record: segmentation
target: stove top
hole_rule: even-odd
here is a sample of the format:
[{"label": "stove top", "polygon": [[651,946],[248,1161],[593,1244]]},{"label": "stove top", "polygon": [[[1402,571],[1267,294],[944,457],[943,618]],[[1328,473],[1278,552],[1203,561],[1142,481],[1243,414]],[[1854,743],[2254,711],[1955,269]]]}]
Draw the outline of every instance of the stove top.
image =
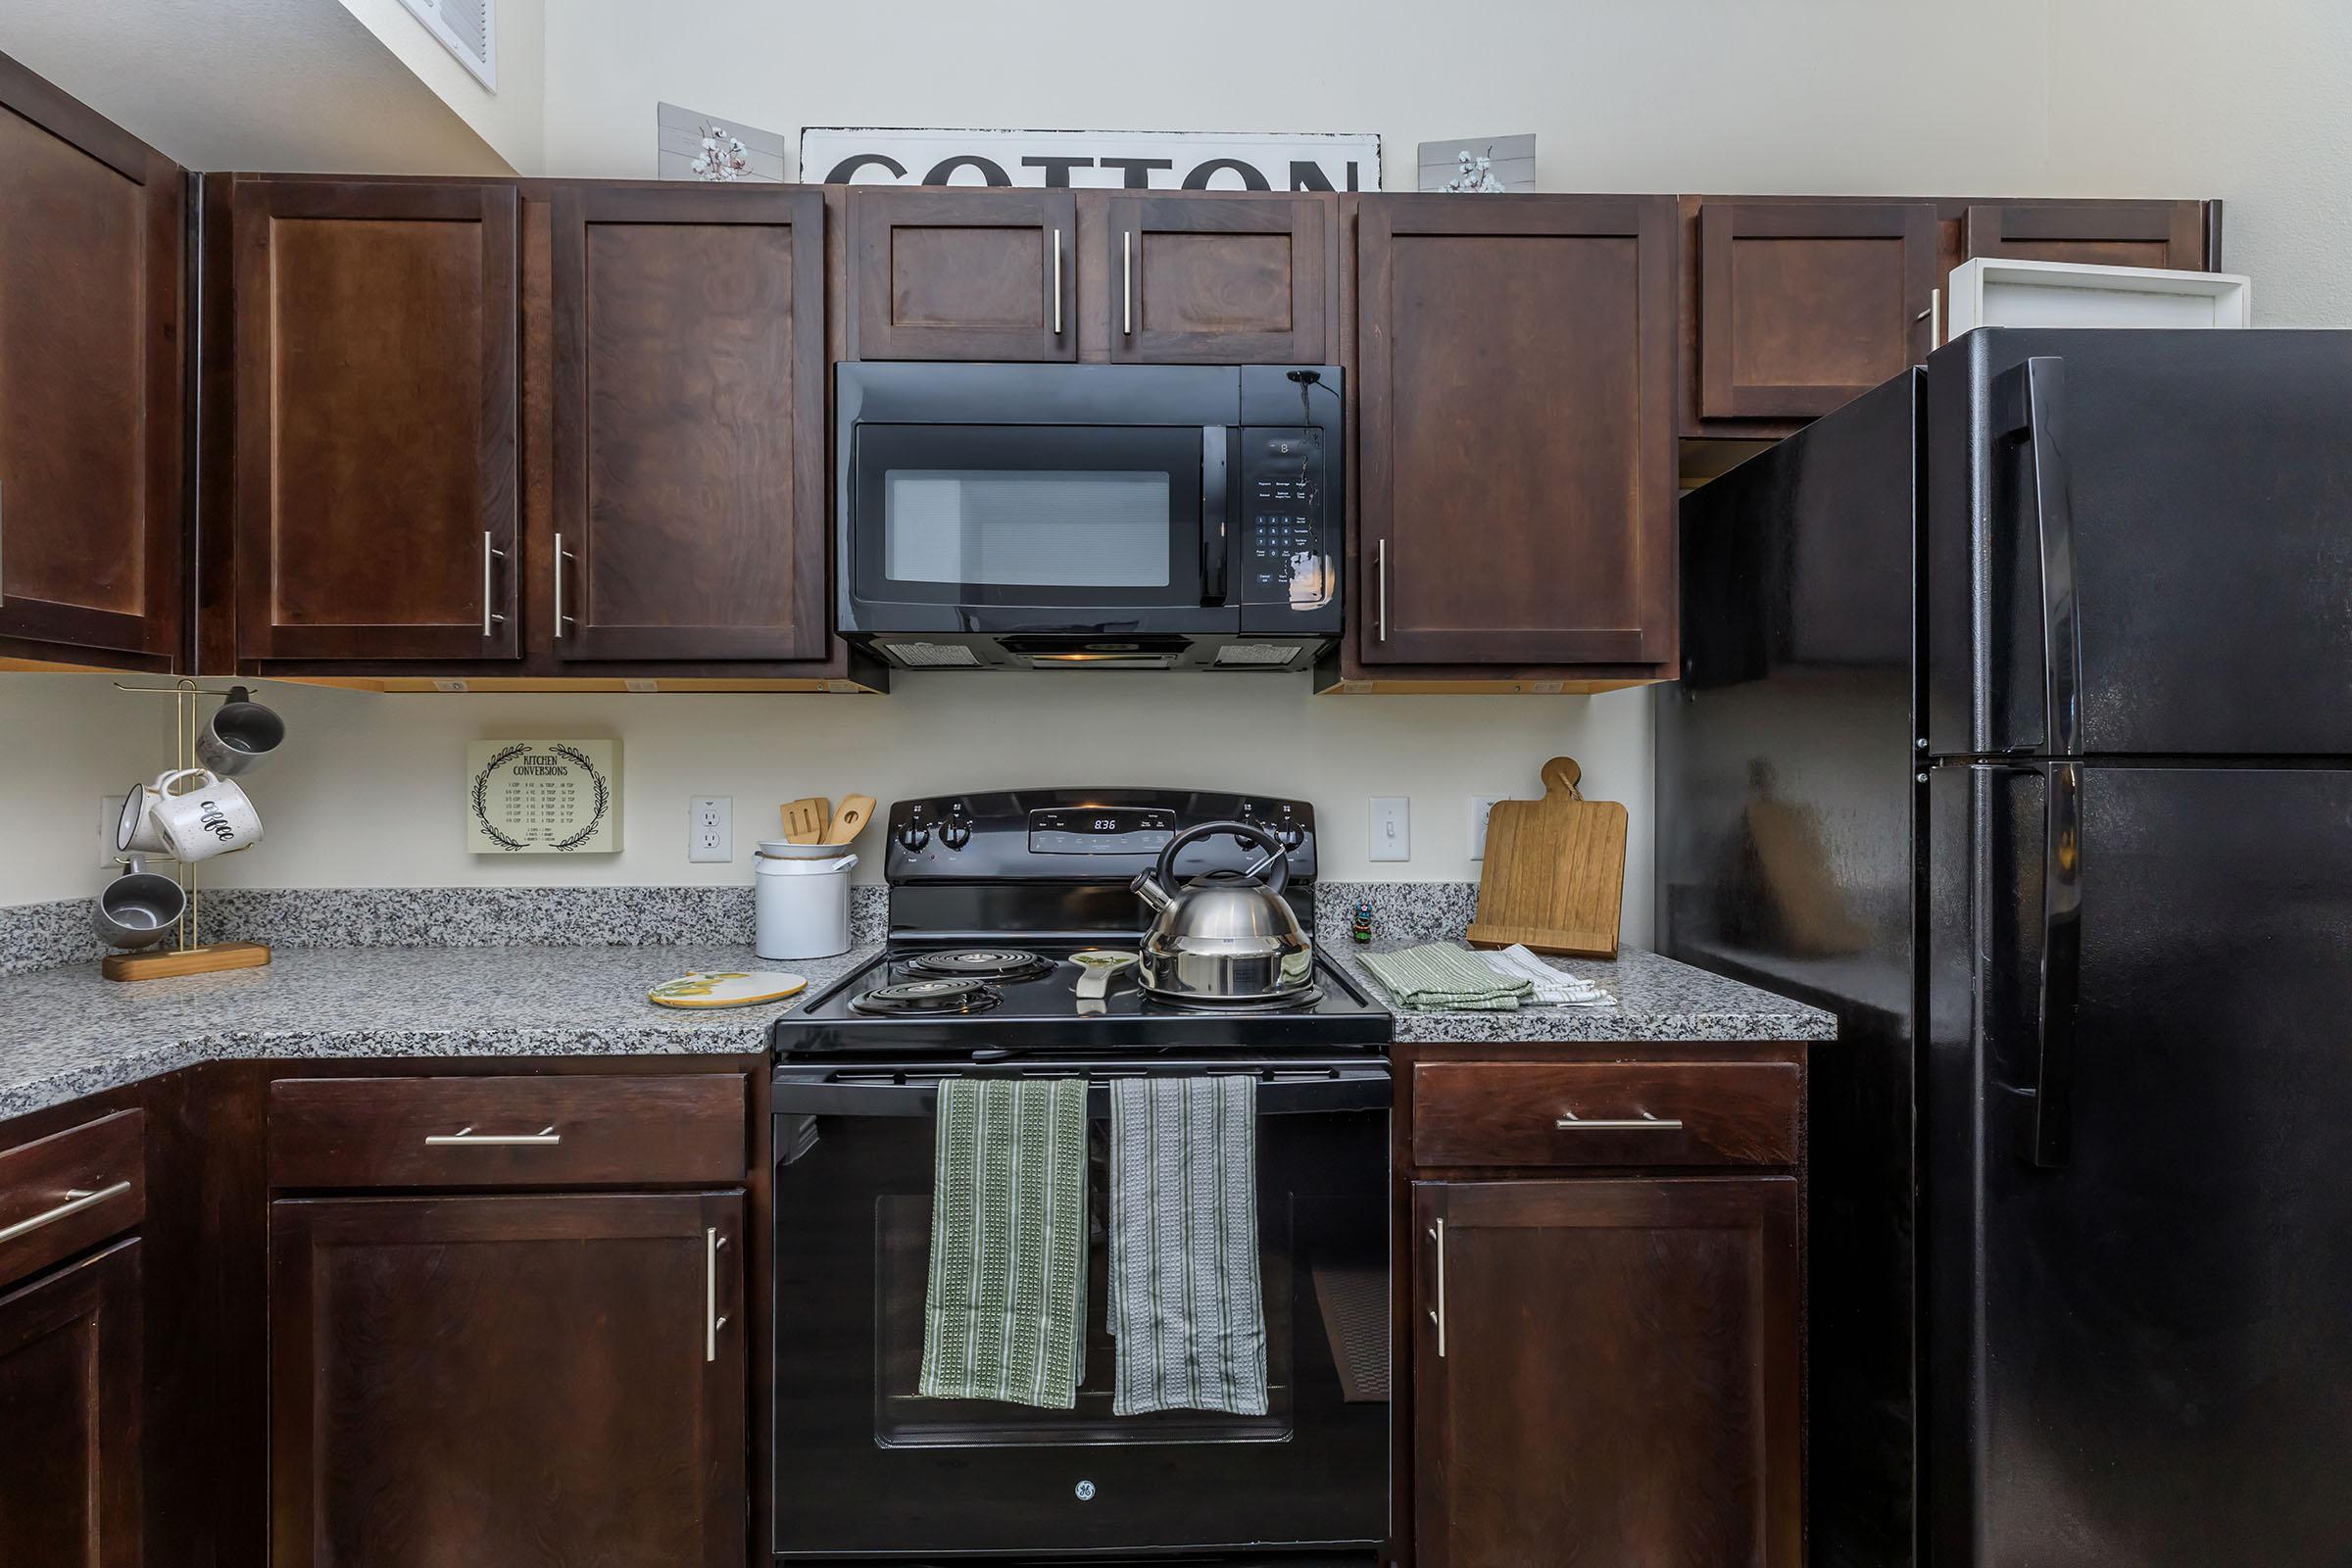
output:
[{"label": "stove top", "polygon": [[1140,1053],[1384,1051],[1392,1035],[1390,1014],[1345,974],[1318,959],[1312,990],[1285,1001],[1240,1004],[1184,1004],[1152,998],[1141,991],[1133,964],[1104,963],[1099,954],[1133,954],[1135,937],[1103,935],[1081,940],[971,943],[900,940],[871,962],[835,982],[774,1024],[771,1037],[779,1057],[789,1060],[843,1054],[997,1059],[1039,1051],[1125,1055]]}]

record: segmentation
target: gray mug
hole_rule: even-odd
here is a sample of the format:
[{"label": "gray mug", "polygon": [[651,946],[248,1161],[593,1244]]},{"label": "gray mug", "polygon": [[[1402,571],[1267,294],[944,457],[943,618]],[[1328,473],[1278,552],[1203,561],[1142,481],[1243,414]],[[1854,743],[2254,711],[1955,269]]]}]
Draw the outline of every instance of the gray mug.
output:
[{"label": "gray mug", "polygon": [[171,934],[186,908],[186,894],[174,879],[146,870],[143,860],[135,857],[129,859],[122,872],[108,884],[95,900],[93,923],[97,935],[110,946],[124,949],[146,948]]},{"label": "gray mug", "polygon": [[199,763],[220,777],[236,776],[249,770],[282,743],[285,733],[284,720],[270,708],[250,700],[248,687],[232,686],[228,700],[211,714],[199,732],[194,746]]}]

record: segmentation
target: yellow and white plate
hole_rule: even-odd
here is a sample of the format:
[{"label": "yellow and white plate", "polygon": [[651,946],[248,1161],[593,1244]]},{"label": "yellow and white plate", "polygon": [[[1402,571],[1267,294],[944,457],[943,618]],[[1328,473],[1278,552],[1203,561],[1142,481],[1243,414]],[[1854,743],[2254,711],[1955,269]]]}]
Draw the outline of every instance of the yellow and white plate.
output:
[{"label": "yellow and white plate", "polygon": [[754,971],[746,972],[695,972],[659,984],[646,993],[649,1001],[659,1005],[682,1008],[721,1008],[760,1004],[785,1000],[805,990],[808,982],[802,975],[778,971]]}]

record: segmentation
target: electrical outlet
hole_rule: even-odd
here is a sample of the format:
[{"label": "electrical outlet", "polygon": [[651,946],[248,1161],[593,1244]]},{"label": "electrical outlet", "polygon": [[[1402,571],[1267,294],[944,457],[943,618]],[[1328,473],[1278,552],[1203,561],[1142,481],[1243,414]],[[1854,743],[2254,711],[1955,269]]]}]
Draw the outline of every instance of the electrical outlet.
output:
[{"label": "electrical outlet", "polygon": [[1369,800],[1368,858],[1372,860],[1401,861],[1410,859],[1409,825],[1409,799],[1404,797],[1374,797]]},{"label": "electrical outlet", "polygon": [[728,862],[732,860],[731,834],[731,797],[695,797],[690,803],[689,862]]},{"label": "electrical outlet", "polygon": [[1474,860],[1483,860],[1486,851],[1488,820],[1492,808],[1506,797],[1471,795],[1467,798],[1469,858]]}]

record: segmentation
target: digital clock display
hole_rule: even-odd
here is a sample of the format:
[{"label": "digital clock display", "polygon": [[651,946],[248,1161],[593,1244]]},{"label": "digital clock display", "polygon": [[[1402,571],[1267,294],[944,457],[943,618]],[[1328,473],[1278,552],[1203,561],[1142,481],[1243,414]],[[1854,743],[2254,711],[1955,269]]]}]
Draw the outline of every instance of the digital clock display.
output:
[{"label": "digital clock display", "polygon": [[1042,808],[1029,813],[1029,847],[1032,854],[1103,855],[1156,855],[1175,833],[1175,814],[1165,809],[1147,808]]}]

